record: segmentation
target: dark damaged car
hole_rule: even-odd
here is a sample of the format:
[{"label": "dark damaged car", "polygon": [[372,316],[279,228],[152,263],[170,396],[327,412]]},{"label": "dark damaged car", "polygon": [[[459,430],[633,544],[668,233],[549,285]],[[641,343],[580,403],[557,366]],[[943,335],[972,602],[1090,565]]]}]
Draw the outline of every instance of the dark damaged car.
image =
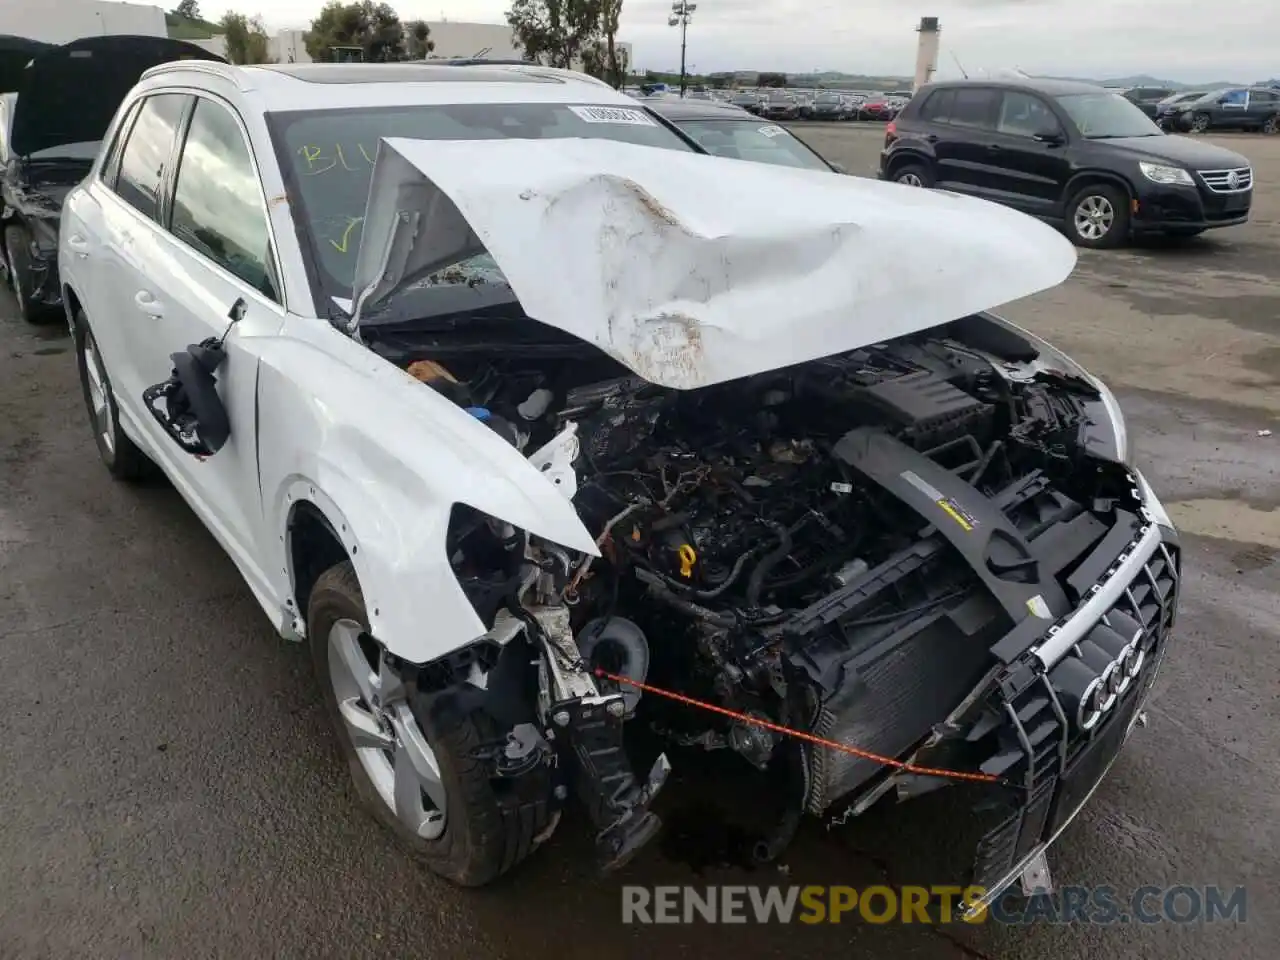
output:
[{"label": "dark damaged car", "polygon": [[34,323],[62,318],[57,261],[60,210],[65,196],[89,171],[98,154],[101,141],[121,101],[147,69],[169,61],[189,59],[222,60],[197,45],[165,38],[121,35],[84,38],[62,46],[0,44],[0,79],[4,80],[0,109],[3,125],[3,172],[0,186],[3,202],[3,264],[23,318]]}]

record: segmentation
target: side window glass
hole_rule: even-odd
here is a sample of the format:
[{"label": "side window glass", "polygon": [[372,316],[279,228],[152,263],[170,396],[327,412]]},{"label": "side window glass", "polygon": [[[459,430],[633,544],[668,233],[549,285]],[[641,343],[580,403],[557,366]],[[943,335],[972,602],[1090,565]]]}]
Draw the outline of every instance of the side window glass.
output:
[{"label": "side window glass", "polygon": [[994,90],[975,88],[960,88],[955,91],[955,98],[949,122],[955,125],[974,128],[990,128],[992,109],[996,95]]},{"label": "side window glass", "polygon": [[143,101],[121,155],[116,191],[121,198],[151,219],[160,222],[160,200],[162,179],[188,98],[181,94],[159,94]]},{"label": "side window glass", "polygon": [[273,300],[279,300],[272,274],[268,221],[261,185],[240,127],[228,109],[212,101],[198,99],[179,163],[170,229],[177,238]]},{"label": "side window glass", "polygon": [[126,115],[117,129],[115,137],[100,170],[100,176],[103,182],[112,189],[116,188],[123,150],[142,103],[140,100],[131,105]]},{"label": "side window glass", "polygon": [[938,122],[947,122],[954,99],[954,91],[950,89],[944,89],[933,92],[922,106],[921,111],[921,118],[927,121]]},{"label": "side window glass", "polygon": [[1230,90],[1222,98],[1223,105],[1229,107],[1241,107],[1245,106],[1247,98],[1247,90]]},{"label": "side window glass", "polygon": [[1022,92],[1006,91],[1003,95],[997,130],[1002,133],[1016,136],[1031,137],[1041,133],[1059,130],[1059,122],[1040,98]]}]

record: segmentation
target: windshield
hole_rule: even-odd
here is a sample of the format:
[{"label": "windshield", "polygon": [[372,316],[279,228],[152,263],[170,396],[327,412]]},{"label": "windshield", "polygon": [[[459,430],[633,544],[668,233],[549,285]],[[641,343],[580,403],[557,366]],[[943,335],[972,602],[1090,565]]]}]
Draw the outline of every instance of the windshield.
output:
[{"label": "windshield", "polygon": [[[268,118],[274,144],[286,177],[294,216],[313,253],[325,296],[350,299],[361,228],[379,139],[386,137],[440,140],[599,138],[677,150],[691,150],[687,143],[638,105],[491,104],[425,105],[272,113]],[[486,254],[444,269],[417,287],[461,284],[505,283],[505,278]]]},{"label": "windshield", "polygon": [[817,103],[840,103],[841,99],[839,95],[829,94],[825,94],[817,96]]},{"label": "windshield", "polygon": [[679,128],[710,154],[722,157],[830,172],[830,167],[808,147],[783,127],[773,124],[762,124],[756,118],[738,118],[725,120],[696,120],[679,122]]},{"label": "windshield", "polygon": [[1164,136],[1163,132],[1143,111],[1121,95],[1113,93],[1066,94],[1056,98],[1086,139],[1103,139],[1152,136]]}]

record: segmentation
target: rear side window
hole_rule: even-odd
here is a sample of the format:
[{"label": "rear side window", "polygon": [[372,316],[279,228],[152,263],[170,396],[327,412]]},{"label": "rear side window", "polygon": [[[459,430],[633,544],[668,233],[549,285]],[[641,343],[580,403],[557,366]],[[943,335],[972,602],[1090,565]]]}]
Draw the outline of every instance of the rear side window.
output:
[{"label": "rear side window", "polygon": [[1001,133],[1015,136],[1032,137],[1039,134],[1059,131],[1060,125],[1048,106],[1039,97],[1019,91],[1004,91],[996,129]]},{"label": "rear side window", "polygon": [[922,117],[935,122],[970,128],[990,128],[994,126],[994,116],[1000,93],[992,89],[973,87],[965,87],[937,91],[929,97],[922,110]]},{"label": "rear side window", "polygon": [[1253,91],[1250,96],[1253,101],[1263,103],[1271,104],[1280,101],[1280,95],[1272,91]]},{"label": "rear side window", "polygon": [[1220,99],[1224,106],[1238,106],[1242,107],[1246,104],[1247,94],[1247,90],[1230,90]]},{"label": "rear side window", "polygon": [[198,99],[178,166],[170,229],[177,238],[269,298],[279,301],[272,277],[268,219],[260,181],[239,124],[228,109],[207,99]]},{"label": "rear side window", "polygon": [[177,130],[189,99],[185,94],[160,94],[144,100],[122,152],[116,190],[122,199],[149,218],[159,222],[161,186],[164,174],[177,134]]}]

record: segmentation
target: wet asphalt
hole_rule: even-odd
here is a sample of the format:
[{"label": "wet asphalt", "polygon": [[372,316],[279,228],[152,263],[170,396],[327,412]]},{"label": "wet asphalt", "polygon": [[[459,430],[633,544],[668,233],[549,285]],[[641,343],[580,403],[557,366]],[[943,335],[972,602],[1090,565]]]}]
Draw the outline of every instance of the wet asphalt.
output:
[{"label": "wet asphalt", "polygon": [[[410,861],[359,808],[339,762],[302,649],[279,642],[229,562],[170,486],[113,484],[96,458],[65,333],[23,326],[6,297],[0,307],[0,958],[370,957],[565,958],[642,957],[682,950],[701,957],[1034,958],[1271,958],[1280,929],[1280,592],[1280,139],[1223,138],[1251,158],[1259,185],[1252,223],[1187,243],[1085,255],[1068,284],[1002,311],[1052,339],[1113,384],[1127,410],[1139,462],[1185,532],[1186,575],[1178,634],[1141,727],[1087,809],[1057,844],[1050,859],[1057,883],[1107,885],[1122,897],[1144,885],[1246,886],[1247,916],[1241,924],[998,925],[622,926],[620,884],[960,882],[940,856],[962,811],[944,795],[882,809],[832,832],[810,823],[785,861],[786,872],[692,871],[680,845],[707,842],[708,820],[605,881],[595,876],[586,829],[573,821],[515,875],[489,890],[454,890]],[[875,129],[815,124],[804,131],[813,144],[857,173],[873,166],[881,135]]]}]

